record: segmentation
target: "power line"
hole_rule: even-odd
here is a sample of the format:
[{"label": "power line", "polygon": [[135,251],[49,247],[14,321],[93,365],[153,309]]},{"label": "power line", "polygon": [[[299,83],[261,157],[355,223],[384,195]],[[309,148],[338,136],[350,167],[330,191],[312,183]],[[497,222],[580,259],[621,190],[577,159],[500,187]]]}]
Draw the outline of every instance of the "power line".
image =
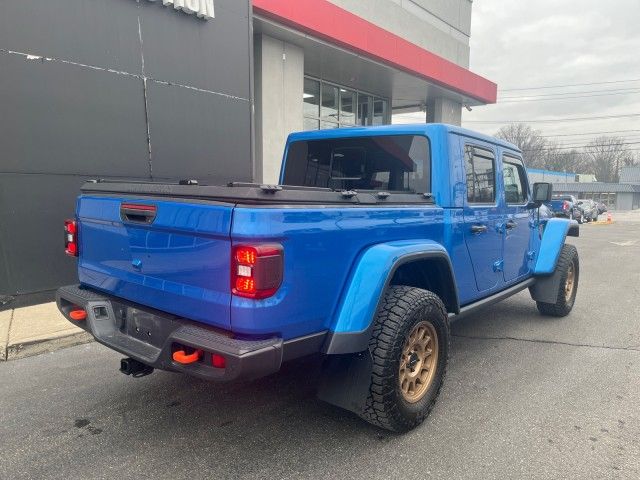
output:
[{"label": "power line", "polygon": [[[547,150],[570,149],[590,148],[607,147],[611,145],[607,144],[580,144],[578,145],[560,145],[556,146],[548,145],[537,149],[535,148],[532,150]],[[629,145],[639,145],[640,142],[629,142],[627,143],[623,143],[613,144],[616,146],[620,145],[624,146]],[[624,149],[625,151],[629,151],[629,149]]]},{"label": "power line", "polygon": [[581,121],[598,120],[620,118],[638,117],[640,114],[623,114],[621,115],[595,116],[589,117],[577,117],[553,119],[520,120],[464,120],[463,123],[501,124],[502,122],[503,124],[516,123],[551,123],[560,122]]},{"label": "power line", "polygon": [[518,100],[504,100],[498,99],[498,104],[513,103],[518,103],[538,101],[552,101],[585,98],[608,96],[621,95],[633,95],[640,92],[640,89],[635,89],[631,91],[606,93],[598,94],[577,95],[567,96],[561,96],[549,98],[529,98],[523,97]]},{"label": "power line", "polygon": [[635,82],[640,81],[640,77],[635,79],[619,80],[614,81],[596,82],[587,83],[569,84],[560,85],[542,86],[515,88],[504,89],[500,89],[500,91],[518,91],[537,90],[557,88],[573,87],[578,86],[585,86],[600,85],[611,84],[624,83]]},{"label": "power line", "polygon": [[546,135],[541,135],[539,136],[547,138],[550,137],[560,137],[575,136],[594,135],[598,135],[615,133],[634,132],[640,132],[640,129],[632,129],[628,130],[617,130],[613,131],[591,132],[587,132],[572,134],[568,134]]},{"label": "power line", "polygon": [[582,94],[601,93],[614,92],[619,92],[632,90],[636,90],[640,89],[640,87],[630,87],[626,88],[616,88],[612,89],[588,90],[569,92],[563,92],[547,94],[527,95],[517,95],[513,96],[501,97],[503,99],[510,99],[533,98],[559,96],[573,95]]},{"label": "power line", "polygon": [[[523,150],[528,150],[532,151],[541,150],[547,150],[570,149],[590,148],[607,147],[612,145],[604,143],[598,143],[596,144],[590,144],[558,145],[553,145],[547,144],[543,146],[539,147],[527,148],[523,148]],[[632,142],[623,142],[614,144],[614,146],[640,145],[640,141],[636,141]]]}]

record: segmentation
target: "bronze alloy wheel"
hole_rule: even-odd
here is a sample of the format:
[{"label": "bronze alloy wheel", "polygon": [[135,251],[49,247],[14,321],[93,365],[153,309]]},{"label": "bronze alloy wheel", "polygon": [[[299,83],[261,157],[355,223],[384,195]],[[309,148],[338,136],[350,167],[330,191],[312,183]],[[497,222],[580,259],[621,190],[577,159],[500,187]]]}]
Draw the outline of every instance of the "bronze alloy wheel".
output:
[{"label": "bronze alloy wheel", "polygon": [[416,403],[425,395],[435,376],[439,351],[437,334],[432,324],[427,321],[421,321],[414,326],[404,344],[399,369],[399,385],[403,398],[410,403]]},{"label": "bronze alloy wheel", "polygon": [[569,263],[567,271],[567,276],[565,284],[565,299],[567,303],[571,301],[575,284],[575,269],[573,263]]}]

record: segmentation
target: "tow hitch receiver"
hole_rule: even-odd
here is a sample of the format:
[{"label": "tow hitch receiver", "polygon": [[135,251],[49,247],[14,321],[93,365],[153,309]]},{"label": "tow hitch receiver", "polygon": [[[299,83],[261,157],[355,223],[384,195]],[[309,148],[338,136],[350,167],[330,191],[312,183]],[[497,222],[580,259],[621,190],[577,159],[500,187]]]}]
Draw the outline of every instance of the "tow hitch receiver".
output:
[{"label": "tow hitch receiver", "polygon": [[143,377],[154,372],[154,368],[147,365],[134,359],[130,358],[123,358],[121,361],[120,373],[121,372],[126,375],[131,375],[135,378]]}]

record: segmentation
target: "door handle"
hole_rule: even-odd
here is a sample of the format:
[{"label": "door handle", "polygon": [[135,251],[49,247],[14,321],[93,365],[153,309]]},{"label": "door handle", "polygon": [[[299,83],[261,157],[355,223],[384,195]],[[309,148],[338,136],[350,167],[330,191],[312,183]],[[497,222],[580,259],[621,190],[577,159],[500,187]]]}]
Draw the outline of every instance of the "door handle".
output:
[{"label": "door handle", "polygon": [[507,221],[505,225],[506,229],[509,230],[516,228],[518,226],[517,222],[514,221],[510,219],[510,220]]},{"label": "door handle", "polygon": [[485,225],[472,225],[471,228],[471,233],[475,235],[486,232],[488,229],[489,228]]}]

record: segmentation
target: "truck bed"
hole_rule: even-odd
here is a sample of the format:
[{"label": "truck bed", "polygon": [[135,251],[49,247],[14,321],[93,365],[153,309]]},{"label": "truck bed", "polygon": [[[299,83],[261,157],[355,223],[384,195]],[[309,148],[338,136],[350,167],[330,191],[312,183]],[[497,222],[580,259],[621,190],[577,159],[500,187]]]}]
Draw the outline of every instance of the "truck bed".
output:
[{"label": "truck bed", "polygon": [[[428,237],[443,242],[443,209],[435,206],[430,196],[409,193],[343,192],[317,188],[236,184],[218,186],[139,182],[95,181],[85,183],[78,201],[77,218],[79,225],[79,278],[81,284],[106,294],[243,335],[279,335],[285,340],[327,329],[341,292],[356,259],[366,247],[377,242]],[[234,245],[255,244],[281,244],[284,251],[283,283],[275,296],[262,300],[245,299],[231,294],[231,255]],[[131,207],[154,210],[153,220],[130,214]]]},{"label": "truck bed", "polygon": [[189,184],[185,181],[173,183],[106,180],[90,180],[81,188],[82,194],[107,194],[164,197],[170,197],[182,199],[215,201],[233,204],[245,204],[249,205],[266,204],[351,205],[360,204],[380,205],[391,204],[430,204],[434,201],[431,194],[395,192],[365,192],[343,191],[312,187],[256,184],[235,182],[222,186],[211,185]]}]

